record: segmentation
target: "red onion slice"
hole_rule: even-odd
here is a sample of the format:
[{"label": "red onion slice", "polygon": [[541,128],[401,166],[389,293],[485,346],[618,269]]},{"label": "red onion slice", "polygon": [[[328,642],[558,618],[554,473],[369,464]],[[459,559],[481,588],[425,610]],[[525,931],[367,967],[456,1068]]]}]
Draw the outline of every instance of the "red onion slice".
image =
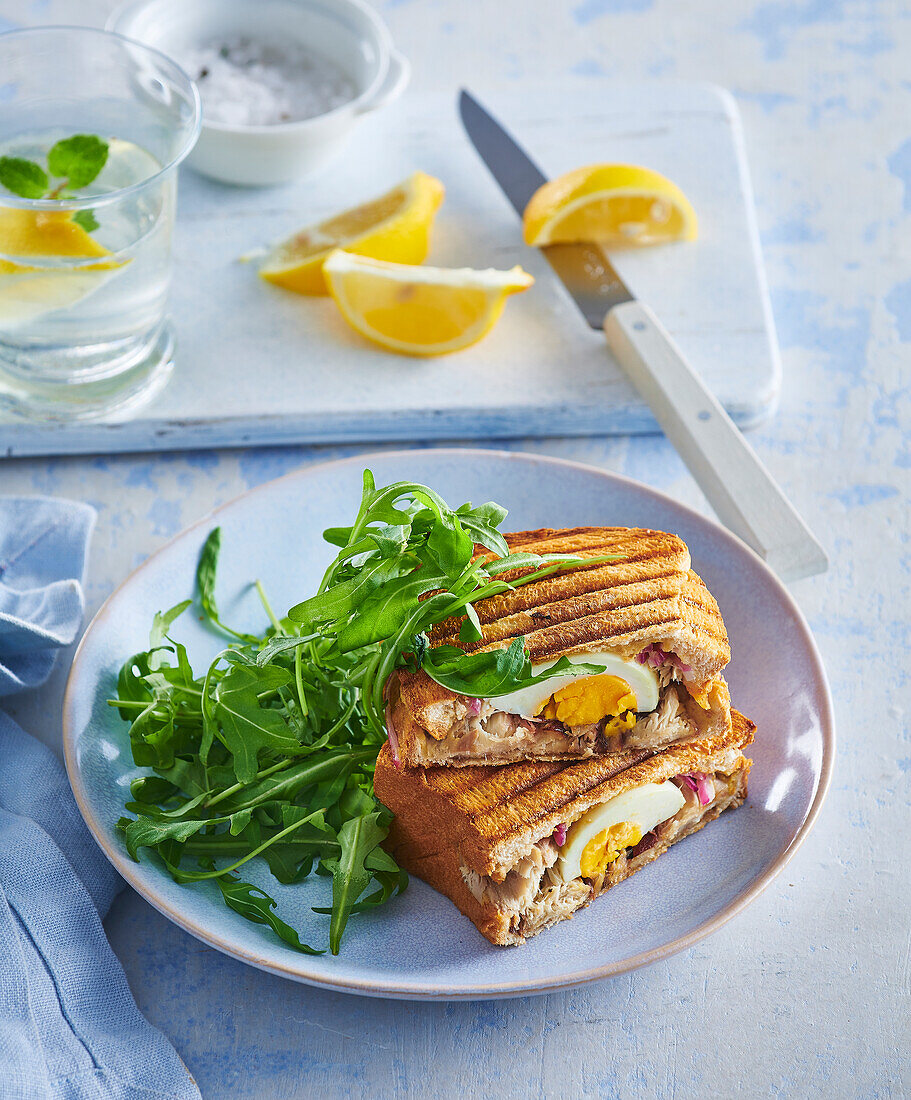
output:
[{"label": "red onion slice", "polygon": [[710,777],[702,773],[698,773],[693,777],[696,779],[697,795],[702,806],[708,805],[712,800],[714,796],[714,784]]},{"label": "red onion slice", "polygon": [[660,668],[664,663],[669,662],[685,675],[692,672],[692,667],[684,663],[674,654],[665,651],[655,643],[651,643],[635,656],[639,664],[647,664],[654,669]]},{"label": "red onion slice", "polygon": [[680,774],[675,778],[683,783],[689,790],[694,791],[697,795],[700,805],[704,806],[709,804],[714,796],[714,784],[711,777],[703,773]]},{"label": "red onion slice", "polygon": [[477,698],[468,698],[467,702],[469,714],[476,716],[480,714],[481,710],[481,700]]},{"label": "red onion slice", "polygon": [[555,828],[553,835],[553,840],[557,847],[561,847],[566,843],[567,827],[565,823],[561,823]]},{"label": "red onion slice", "polygon": [[398,770],[401,766],[401,762],[397,737],[392,717],[392,709],[388,700],[385,705],[385,717],[387,729],[387,735],[393,764]]}]

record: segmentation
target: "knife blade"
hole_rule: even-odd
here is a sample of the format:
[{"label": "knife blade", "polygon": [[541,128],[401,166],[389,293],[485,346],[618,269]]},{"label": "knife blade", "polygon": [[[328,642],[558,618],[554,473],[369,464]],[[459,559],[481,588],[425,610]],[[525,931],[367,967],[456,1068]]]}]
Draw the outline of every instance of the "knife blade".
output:
[{"label": "knife blade", "polygon": [[[545,246],[540,250],[592,328],[603,330],[615,358],[647,403],[720,519],[772,566],[785,581],[822,573],[829,567],[826,553],[775,482],[748,442],[690,365],[654,313],[630,292],[599,245],[573,242]],[[463,88],[459,98],[460,117],[469,139],[519,216],[546,176],[494,117]]]},{"label": "knife blade", "polygon": [[[548,179],[515,140],[467,91],[462,90],[459,99],[459,110],[463,125],[475,148],[520,218],[532,196]],[[613,306],[633,300],[633,296],[615,270],[603,250],[598,245],[586,243],[550,244],[540,250],[564,285],[590,325],[600,331],[606,315]]]}]

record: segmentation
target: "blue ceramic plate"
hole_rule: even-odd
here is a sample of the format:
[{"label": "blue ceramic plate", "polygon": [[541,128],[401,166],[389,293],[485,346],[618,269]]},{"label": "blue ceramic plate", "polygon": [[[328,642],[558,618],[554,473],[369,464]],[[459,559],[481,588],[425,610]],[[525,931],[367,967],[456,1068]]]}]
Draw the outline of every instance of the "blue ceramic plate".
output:
[{"label": "blue ceramic plate", "polygon": [[[692,945],[736,914],[782,869],[806,835],[823,801],[832,768],[834,735],[830,697],[821,661],[804,619],[784,587],[755,555],[726,530],[647,487],[600,470],[538,456],[477,450],[455,449],[377,454],[308,468],[256,489],[208,515],[152,556],[109,598],[90,626],[75,658],[65,702],[65,750],[69,774],[81,811],[99,844],[128,883],[170,919],[215,948],[266,970],[320,986],[370,995],[447,999],[489,997],[555,990],[630,970]],[[323,528],[349,522],[358,502],[363,465],[372,467],[379,483],[408,479],[428,483],[452,503],[493,499],[510,508],[507,530],[596,524],[642,526],[677,532],[688,543],[695,567],[719,601],[735,654],[728,671],[734,704],[758,724],[748,803],[685,841],[571,920],[517,948],[493,948],[449,901],[416,879],[404,895],[377,911],[352,918],[339,958],[302,956],[225,907],[213,883],[179,886],[153,861],[131,862],[114,828],[136,769],[131,760],[125,723],[106,704],[124,657],[144,647],[153,613],[190,595],[199,549],[213,524],[223,527],[218,599],[227,622],[259,632],[265,621],[250,581],[261,578],[275,608],[287,608],[315,589],[332,550],[320,541]],[[280,914],[313,943],[326,939],[326,918],[311,913],[311,906],[328,904],[328,881],[314,877],[299,886],[281,887],[256,860],[244,875],[276,896]],[[180,620],[178,635],[188,646],[193,664],[205,662],[220,648],[219,640],[188,616]]]}]

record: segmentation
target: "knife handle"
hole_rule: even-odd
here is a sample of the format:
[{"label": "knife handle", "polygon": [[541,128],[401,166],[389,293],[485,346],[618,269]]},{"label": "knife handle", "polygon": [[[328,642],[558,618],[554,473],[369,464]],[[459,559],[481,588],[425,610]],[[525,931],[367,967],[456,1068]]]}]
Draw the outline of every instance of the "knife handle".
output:
[{"label": "knife handle", "polygon": [[612,307],[604,321],[604,330],[610,347],[629,379],[647,403],[721,521],[754,549],[786,582],[824,572],[829,565],[826,554],[730,417],[696,374],[650,308],[635,300]]}]

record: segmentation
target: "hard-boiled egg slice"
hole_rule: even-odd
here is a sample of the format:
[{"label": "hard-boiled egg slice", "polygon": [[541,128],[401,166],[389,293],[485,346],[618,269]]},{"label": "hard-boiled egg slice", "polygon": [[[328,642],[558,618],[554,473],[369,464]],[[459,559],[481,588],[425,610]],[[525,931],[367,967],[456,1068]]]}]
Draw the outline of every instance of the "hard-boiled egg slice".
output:
[{"label": "hard-boiled egg slice", "polygon": [[[574,664],[590,664],[599,666],[607,674],[616,676],[625,681],[636,698],[636,710],[644,714],[653,710],[658,706],[658,680],[656,672],[648,666],[640,664],[634,659],[625,659],[610,653],[587,652],[569,655],[567,659]],[[550,697],[567,684],[590,674],[584,673],[567,673],[544,681],[540,684],[497,697],[492,701],[498,710],[526,717],[536,717]],[[532,665],[533,673],[537,674],[553,666],[557,661],[547,661]]]},{"label": "hard-boiled egg slice", "polygon": [[671,780],[660,783],[649,783],[626,791],[605,803],[592,808],[569,828],[566,841],[561,849],[558,867],[565,880],[593,876],[604,869],[625,848],[636,844],[647,833],[679,811],[686,802],[678,787]]}]

